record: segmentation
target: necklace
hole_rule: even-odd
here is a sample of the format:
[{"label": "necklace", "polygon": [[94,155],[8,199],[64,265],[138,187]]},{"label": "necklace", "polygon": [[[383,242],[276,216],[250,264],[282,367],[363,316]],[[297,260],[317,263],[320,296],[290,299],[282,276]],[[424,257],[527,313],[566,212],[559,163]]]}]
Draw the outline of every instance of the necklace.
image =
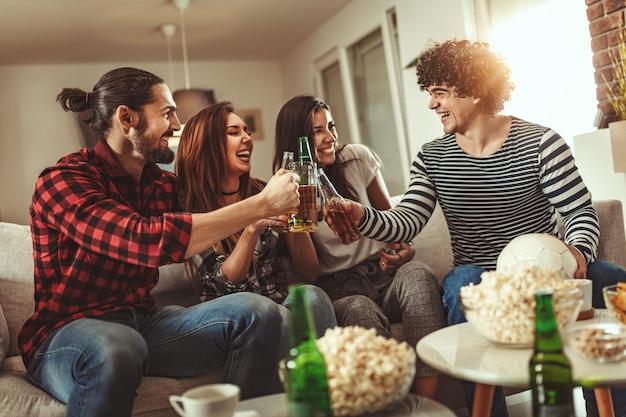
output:
[{"label": "necklace", "polygon": [[239,189],[236,190],[232,192],[225,192],[221,191],[221,194],[225,196],[228,196],[237,194],[239,191]]}]

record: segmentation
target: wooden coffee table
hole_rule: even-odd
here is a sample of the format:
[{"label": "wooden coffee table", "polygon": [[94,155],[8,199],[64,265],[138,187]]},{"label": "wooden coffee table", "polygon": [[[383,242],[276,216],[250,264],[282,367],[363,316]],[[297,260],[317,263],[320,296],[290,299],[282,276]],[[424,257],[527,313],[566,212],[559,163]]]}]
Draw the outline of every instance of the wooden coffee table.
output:
[{"label": "wooden coffee table", "polygon": [[[421,339],[417,345],[417,353],[424,362],[446,374],[465,380],[477,382],[472,417],[489,415],[495,386],[519,387],[529,388],[528,364],[533,351],[530,347],[517,349],[501,347],[491,343],[478,334],[470,323],[462,323],[438,330]],[[566,346],[564,349],[572,364],[574,384],[586,388],[593,388],[597,399],[600,417],[615,417],[609,387],[614,386],[626,385],[626,361],[602,364],[590,359],[580,357]],[[596,314],[604,312],[600,310]]]}]

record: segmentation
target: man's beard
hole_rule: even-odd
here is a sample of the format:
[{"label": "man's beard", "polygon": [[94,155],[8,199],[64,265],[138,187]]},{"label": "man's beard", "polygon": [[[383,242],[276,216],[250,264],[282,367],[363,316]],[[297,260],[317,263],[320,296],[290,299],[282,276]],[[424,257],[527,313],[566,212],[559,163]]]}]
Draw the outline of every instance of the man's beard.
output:
[{"label": "man's beard", "polygon": [[[146,123],[144,118],[141,116],[136,129],[136,134],[133,140],[136,150],[149,162],[167,164],[174,162],[175,154],[169,147],[163,148],[159,146],[154,147],[152,144],[152,140],[146,137]],[[171,136],[172,132],[166,132],[166,135]]]}]

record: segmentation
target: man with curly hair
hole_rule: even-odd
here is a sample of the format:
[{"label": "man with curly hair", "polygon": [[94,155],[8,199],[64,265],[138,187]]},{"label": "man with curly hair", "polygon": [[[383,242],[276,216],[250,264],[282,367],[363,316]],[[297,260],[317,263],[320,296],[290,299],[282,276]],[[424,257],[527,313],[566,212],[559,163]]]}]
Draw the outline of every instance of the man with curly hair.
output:
[{"label": "man with curly hair", "polygon": [[[514,87],[510,79],[510,69],[498,55],[489,50],[489,44],[464,40],[451,40],[432,46],[423,52],[417,62],[417,76],[420,90],[428,92],[431,97],[428,105],[440,118],[445,135],[424,145],[412,164],[410,184],[400,203],[391,210],[381,211],[349,201],[351,213],[364,236],[388,242],[410,241],[424,227],[438,202],[442,207],[450,233],[455,267],[447,274],[442,283],[444,290],[443,302],[448,311],[448,325],[467,321],[460,307],[459,291],[462,286],[480,283],[483,271],[495,269],[498,255],[508,242],[517,236],[529,233],[548,233],[565,241],[578,263],[574,278],[588,278],[594,281],[593,307],[605,308],[601,288],[626,280],[626,271],[605,261],[596,259],[599,237],[598,217],[592,205],[591,195],[578,172],[570,149],[561,136],[551,129],[515,117],[500,114]],[[506,403],[501,389],[496,389],[491,416],[507,416]],[[613,390],[613,400],[617,415],[626,415],[626,390]],[[598,415],[593,390],[584,390],[589,416]],[[465,383],[467,401],[471,411],[475,384]],[[557,220],[560,216],[565,227],[560,232]]]}]

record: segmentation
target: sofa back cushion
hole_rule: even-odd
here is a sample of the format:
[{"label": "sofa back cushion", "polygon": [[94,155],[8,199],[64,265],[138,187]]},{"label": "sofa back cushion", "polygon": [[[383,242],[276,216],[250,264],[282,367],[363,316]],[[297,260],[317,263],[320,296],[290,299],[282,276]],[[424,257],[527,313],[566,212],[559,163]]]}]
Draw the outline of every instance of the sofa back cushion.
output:
[{"label": "sofa back cushion", "polygon": [[9,342],[10,338],[9,337],[9,333],[7,324],[1,305],[0,306],[0,368],[3,361],[7,354],[8,350]]},{"label": "sofa back cushion", "polygon": [[195,291],[187,275],[184,263],[182,263],[167,265],[159,267],[159,281],[151,293],[155,299],[158,306],[171,305],[173,304],[187,307],[196,304],[200,301],[200,294]]},{"label": "sofa back cushion", "polygon": [[[453,257],[448,228],[441,208],[438,203],[433,213],[424,229],[413,240],[416,251],[414,259],[424,262],[432,268],[440,282],[452,267]],[[600,240],[598,248],[598,259],[604,260],[626,269],[626,239],[622,203],[618,200],[598,200],[593,203],[594,207],[598,214],[600,226]],[[394,205],[399,201],[401,196],[396,196],[391,199]]]},{"label": "sofa back cushion", "polygon": [[453,256],[449,231],[447,225],[443,212],[439,204],[437,204],[433,213],[425,226],[419,234],[413,239],[414,247],[416,252],[413,259],[424,262],[431,267],[440,283],[444,277],[451,269],[453,264]]},{"label": "sofa back cushion", "polygon": [[0,222],[0,303],[6,319],[9,333],[9,341],[8,356],[19,355],[19,351],[17,347],[17,335],[24,322],[34,312],[34,289],[33,276],[34,264],[32,254],[32,242],[29,226]]},{"label": "sofa back cushion", "polygon": [[598,215],[600,226],[600,240],[598,248],[598,259],[610,262],[622,268],[626,269],[626,238],[622,205],[621,200],[600,200],[593,203]]},{"label": "sofa back cushion", "polygon": [[[34,268],[32,240],[29,226],[10,223],[0,222],[0,306],[4,312],[7,324],[9,337],[8,356],[20,355],[17,345],[17,335],[23,324],[34,313]],[[190,283],[186,278],[184,264],[161,266],[159,281],[153,292],[158,305],[176,304],[186,306],[199,302],[199,296],[194,292]],[[0,353],[2,353],[2,325],[0,321]]]}]

